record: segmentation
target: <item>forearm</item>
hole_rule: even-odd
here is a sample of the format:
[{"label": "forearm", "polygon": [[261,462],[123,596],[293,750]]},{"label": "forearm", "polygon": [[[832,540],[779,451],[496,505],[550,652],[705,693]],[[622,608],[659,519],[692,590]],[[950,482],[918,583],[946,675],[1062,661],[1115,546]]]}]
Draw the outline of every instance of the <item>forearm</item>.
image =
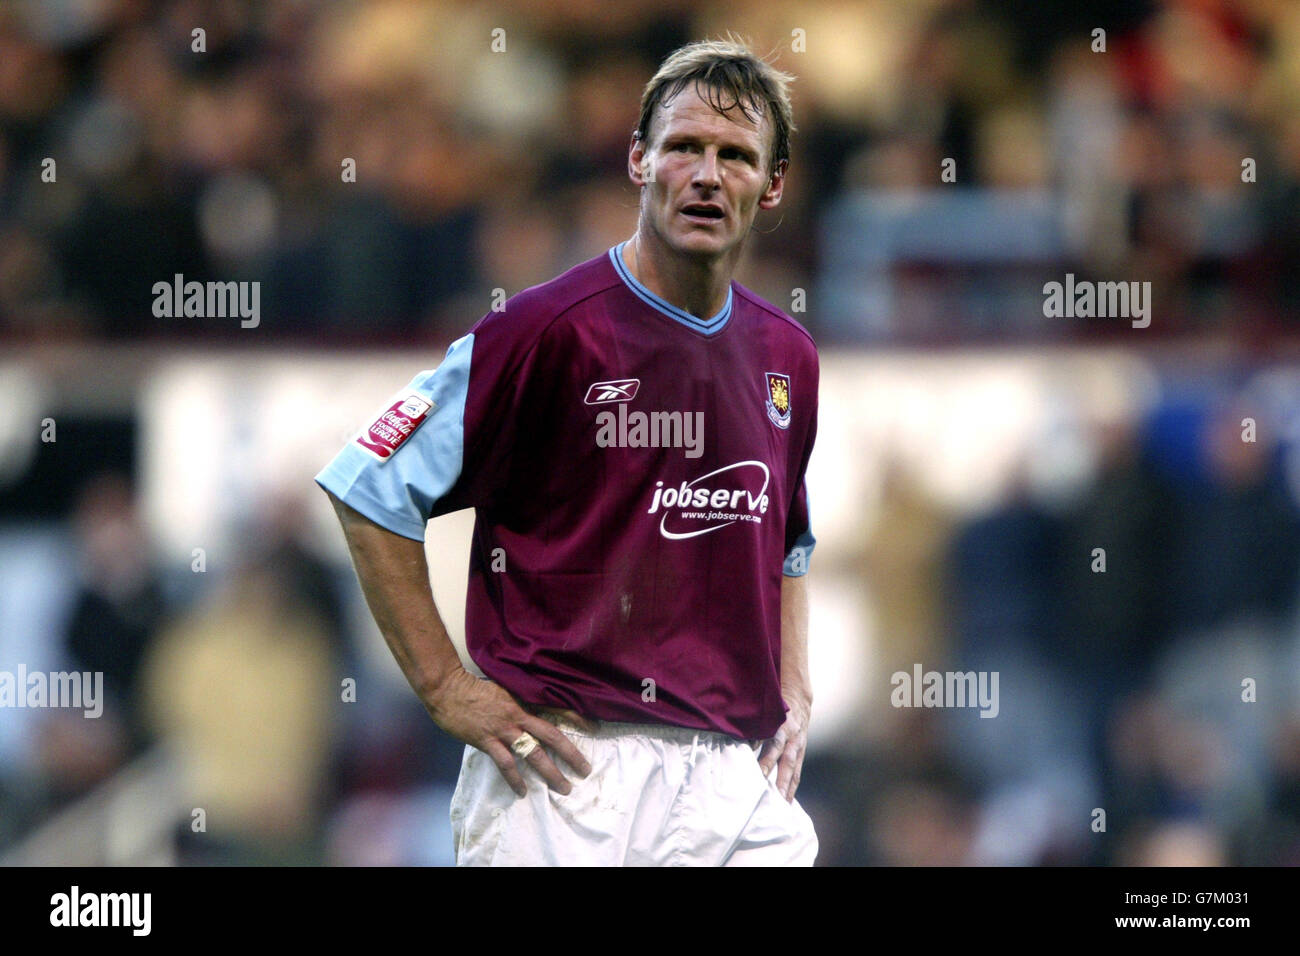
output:
[{"label": "forearm", "polygon": [[434,603],[423,543],[396,534],[376,524],[330,494],[331,501],[342,525],[355,569],[367,603],[383,637],[414,690],[427,703],[432,692],[448,675],[461,667],[461,662]]},{"label": "forearm", "polygon": [[812,704],[812,687],[808,656],[809,605],[806,575],[796,577],[782,576],[781,623],[781,678],[783,694],[788,698],[793,695],[800,697],[805,704]]}]

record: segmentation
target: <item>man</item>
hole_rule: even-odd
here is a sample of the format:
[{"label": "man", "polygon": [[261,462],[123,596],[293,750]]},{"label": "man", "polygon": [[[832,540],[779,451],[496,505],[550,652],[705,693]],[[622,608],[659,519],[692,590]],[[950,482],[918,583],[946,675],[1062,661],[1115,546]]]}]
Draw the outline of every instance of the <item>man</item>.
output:
[{"label": "man", "polygon": [[[631,239],[545,284],[523,291],[453,344],[439,369],[421,374],[317,477],[338,511],[367,601],[394,655],[435,722],[467,745],[451,812],[458,864],[811,865],[818,849],[811,822],[795,799],[812,700],[806,654],[808,606],[804,578],[812,545],[804,477],[816,430],[818,365],[814,342],[796,322],[730,279],[754,217],[781,201],[792,128],[786,76],[734,42],[703,42],[672,53],[646,88],[629,155],[629,175],[641,192],[638,228]],[[434,607],[422,544],[427,518],[469,506],[476,508],[466,617],[467,651],[487,680],[465,670]]]}]

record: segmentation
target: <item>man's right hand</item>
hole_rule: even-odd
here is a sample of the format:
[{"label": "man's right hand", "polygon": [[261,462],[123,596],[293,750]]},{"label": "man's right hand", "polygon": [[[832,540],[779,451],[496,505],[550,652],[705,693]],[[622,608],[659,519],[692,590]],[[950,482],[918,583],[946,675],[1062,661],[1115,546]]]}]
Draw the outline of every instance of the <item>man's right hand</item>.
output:
[{"label": "man's right hand", "polygon": [[[463,667],[434,604],[423,543],[387,530],[329,493],[340,520],[366,601],[390,650],[437,725],[457,739],[490,755],[513,790],[522,797],[527,791],[511,745],[526,731],[540,742],[527,759],[553,790],[567,795],[572,787],[547,754],[547,748],[585,778],[592,769],[569,738],[547,719],[528,712],[510,693],[494,682],[477,678]],[[562,714],[580,728],[593,729],[588,721],[568,710]]]},{"label": "man's right hand", "polygon": [[[548,746],[582,778],[591,773],[591,766],[568,737],[552,722],[530,713],[507,691],[494,682],[476,677],[462,666],[454,669],[423,697],[426,708],[437,725],[455,738],[488,754],[516,794],[524,797],[526,787],[511,746],[524,732],[531,734],[540,743],[526,759],[554,790],[567,795],[573,787],[545,751]],[[581,726],[589,724],[578,715],[565,713],[568,718]]]}]

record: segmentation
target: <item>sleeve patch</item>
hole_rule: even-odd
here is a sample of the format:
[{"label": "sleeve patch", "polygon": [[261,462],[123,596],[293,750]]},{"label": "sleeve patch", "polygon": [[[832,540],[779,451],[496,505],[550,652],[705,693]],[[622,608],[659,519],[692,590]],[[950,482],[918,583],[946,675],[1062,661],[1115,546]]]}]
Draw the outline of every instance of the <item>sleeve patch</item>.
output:
[{"label": "sleeve patch", "polygon": [[417,394],[412,394],[396,401],[378,416],[376,420],[358,435],[356,442],[372,455],[382,462],[388,460],[428,417],[429,413],[438,407],[435,403]]}]

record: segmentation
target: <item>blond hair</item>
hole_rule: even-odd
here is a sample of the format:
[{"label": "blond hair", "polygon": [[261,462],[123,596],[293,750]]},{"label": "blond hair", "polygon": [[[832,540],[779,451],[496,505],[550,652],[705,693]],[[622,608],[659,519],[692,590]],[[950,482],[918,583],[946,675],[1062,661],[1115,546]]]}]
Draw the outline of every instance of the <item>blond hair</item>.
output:
[{"label": "blond hair", "polygon": [[[788,162],[791,135],[795,130],[788,88],[796,77],[780,71],[753,53],[746,42],[728,33],[727,39],[698,41],[682,47],[670,54],[644,89],[641,100],[639,121],[634,136],[648,148],[650,144],[650,128],[655,108],[674,97],[691,82],[708,104],[722,115],[737,105],[746,117],[758,125],[763,114],[770,118],[772,136],[768,172],[772,174],[783,160]],[[751,107],[759,114],[756,119]]]}]

